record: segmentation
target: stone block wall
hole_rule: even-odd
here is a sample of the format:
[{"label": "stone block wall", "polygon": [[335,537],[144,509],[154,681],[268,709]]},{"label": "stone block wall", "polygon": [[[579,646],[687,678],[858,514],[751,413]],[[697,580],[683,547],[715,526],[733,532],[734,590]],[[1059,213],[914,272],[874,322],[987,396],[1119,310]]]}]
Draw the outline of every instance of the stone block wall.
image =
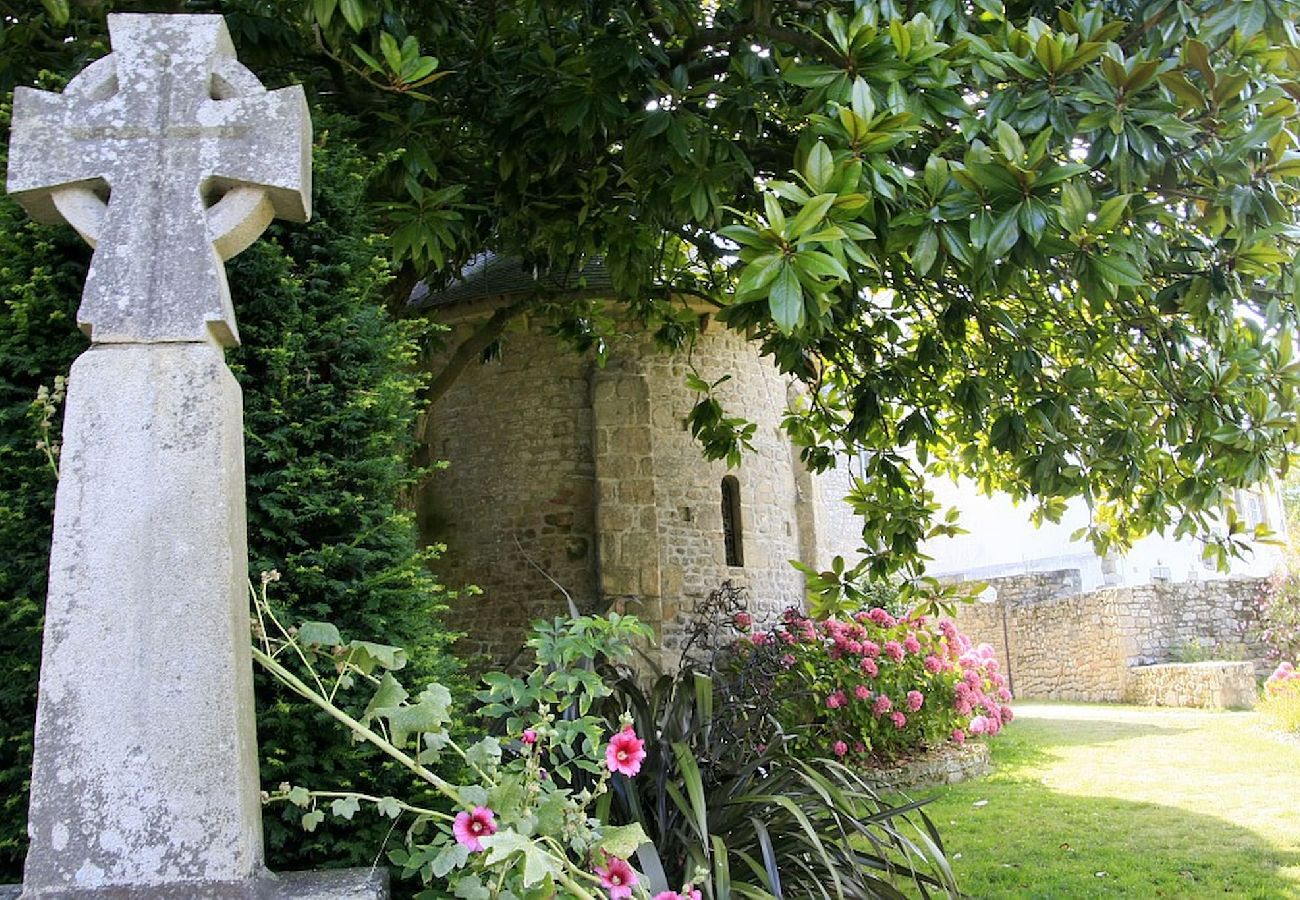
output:
[{"label": "stone block wall", "polygon": [[592,407],[593,360],[576,353],[559,353],[555,340],[537,325],[522,324],[502,338],[500,359],[471,365],[433,409],[431,456],[449,465],[431,476],[417,496],[417,511],[424,540],[445,542],[448,551],[436,567],[440,578],[452,588],[475,583],[483,594],[461,598],[448,620],[467,635],[460,644],[465,650],[503,657],[519,648],[531,620],[561,614],[568,608],[564,596],[529,559],[563,586],[584,611],[597,607],[600,601],[596,575],[596,469]]},{"label": "stone block wall", "polygon": [[[818,524],[823,494],[780,428],[790,385],[751,342],[717,324],[706,327],[690,349],[668,354],[640,335],[612,340],[604,367],[562,346],[540,323],[523,321],[502,338],[500,359],[470,366],[433,410],[431,457],[448,461],[448,468],[433,475],[416,498],[423,536],[449,545],[438,572],[451,587],[475,582],[483,593],[461,599],[451,620],[468,634],[461,645],[500,658],[518,649],[531,619],[566,612],[564,596],[539,568],[563,585],[583,612],[614,607],[637,615],[655,627],[666,665],[674,663],[699,603],[726,580],[748,588],[753,616],[762,623],[803,600],[803,578],[788,561],[812,559],[820,547]],[[692,370],[709,383],[730,375],[715,391],[726,411],[756,423],[752,447],[736,470],[706,459],[683,422],[698,398],[685,382]],[[744,566],[727,566],[722,520],[722,479],[730,474],[739,484]],[[837,505],[847,488],[837,483],[826,496]],[[476,320],[469,311],[459,329],[466,334]]]},{"label": "stone block wall", "polygon": [[1142,705],[1209,708],[1214,709],[1248,709],[1254,706],[1257,690],[1254,666],[1251,662],[1205,662],[1147,665],[1130,668],[1125,697],[1126,702]]},{"label": "stone block wall", "polygon": [[1131,667],[1168,662],[1175,652],[1195,640],[1208,653],[1249,660],[1263,671],[1264,647],[1243,640],[1249,632],[1251,610],[1264,582],[1258,579],[1227,579],[1202,582],[1147,585],[1077,593],[1077,572],[1062,570],[988,581],[999,591],[995,602],[969,604],[958,609],[957,624],[973,641],[991,644],[1011,678],[1015,695],[1022,698],[1120,702],[1127,696]]},{"label": "stone block wall", "polygon": [[[797,475],[801,465],[780,425],[787,402],[787,382],[749,341],[715,323],[699,334],[689,353],[665,354],[647,341],[617,349],[618,356],[636,360],[646,378],[652,415],[653,464],[662,592],[660,635],[665,665],[673,664],[693,621],[695,607],[726,580],[749,588],[750,610],[759,622],[774,620],[786,607],[803,602],[803,578],[788,562],[801,557],[801,523],[815,512],[800,494]],[[756,425],[752,451],[746,452],[739,468],[729,470],[723,462],[707,462],[683,421],[699,397],[687,388],[686,377],[691,370],[710,383],[730,374],[715,392],[727,414],[744,416]],[[739,483],[743,566],[727,566],[722,521],[722,479],[731,474]]]}]

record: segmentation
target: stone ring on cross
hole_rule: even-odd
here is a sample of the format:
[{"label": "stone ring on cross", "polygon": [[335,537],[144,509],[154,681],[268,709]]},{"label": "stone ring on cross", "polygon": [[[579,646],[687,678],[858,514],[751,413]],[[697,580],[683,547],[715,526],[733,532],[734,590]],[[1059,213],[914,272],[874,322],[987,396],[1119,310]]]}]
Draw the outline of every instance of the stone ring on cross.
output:
[{"label": "stone ring on cross", "polygon": [[220,16],[157,16],[116,14],[108,17],[113,53],[85,68],[60,95],[21,87],[15,91],[8,187],[34,218],[47,222],[68,221],[95,250],[77,322],[97,344],[213,340],[226,347],[239,341],[222,262],[248,247],[275,217],[304,222],[310,213],[310,120],[301,86],[269,91],[236,58],[226,26]]}]

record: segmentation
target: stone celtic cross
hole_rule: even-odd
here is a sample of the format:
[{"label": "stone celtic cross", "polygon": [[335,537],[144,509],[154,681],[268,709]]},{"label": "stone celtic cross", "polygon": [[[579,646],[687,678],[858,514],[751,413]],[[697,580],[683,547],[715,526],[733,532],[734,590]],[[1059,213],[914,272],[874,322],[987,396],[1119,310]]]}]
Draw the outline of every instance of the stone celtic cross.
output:
[{"label": "stone celtic cross", "polygon": [[108,19],[113,52],[85,69],[59,95],[22,87],[15,90],[8,188],[35,219],[49,222],[67,220],[96,248],[77,321],[96,343],[196,341],[210,335],[225,347],[239,343],[222,262],[247,247],[275,216],[305,222],[310,209],[310,121],[301,87],[269,91],[237,60],[224,21],[218,16],[113,15]]},{"label": "stone celtic cross", "polygon": [[265,870],[250,647],[242,393],[223,356],[239,339],[222,261],[250,245],[275,216],[304,221],[309,214],[311,125],[301,87],[268,91],[236,59],[224,21],[213,15],[109,15],[112,53],[88,67],[59,95],[21,88],[15,92],[7,185],[36,219],[68,222],[96,247],[77,319],[92,341],[69,371],[53,531],[28,821],[30,841],[21,896],[33,900],[188,900],[192,898],[354,900],[385,895],[383,870],[279,875]]}]

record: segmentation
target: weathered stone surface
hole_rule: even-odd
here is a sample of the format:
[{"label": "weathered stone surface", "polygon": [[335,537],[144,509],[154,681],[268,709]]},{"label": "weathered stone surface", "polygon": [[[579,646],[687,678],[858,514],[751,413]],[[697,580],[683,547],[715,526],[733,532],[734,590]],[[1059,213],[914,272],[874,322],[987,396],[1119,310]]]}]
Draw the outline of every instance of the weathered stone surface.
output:
[{"label": "weathered stone surface", "polygon": [[972,741],[962,746],[951,744],[939,747],[889,767],[864,769],[858,773],[867,783],[879,790],[921,790],[947,784],[956,783],[987,775],[991,769],[989,746],[984,742]]},{"label": "weathered stone surface", "polygon": [[301,86],[269,92],[238,62],[222,17],[113,14],[107,18],[114,52],[84,69],[60,95],[22,87],[15,90],[7,187],[38,221],[68,221],[96,248],[77,320],[95,342],[198,341],[211,337],[230,347],[239,341],[222,262],[253,242],[274,216],[304,221],[310,209],[310,122]]},{"label": "weathered stone surface", "polygon": [[990,580],[997,591],[997,602],[961,605],[956,622],[973,640],[992,645],[1019,698],[1118,702],[1126,698],[1132,668],[1169,661],[1181,649],[1196,643],[1204,652],[1253,661],[1246,666],[1257,676],[1265,671],[1265,648],[1252,638],[1251,614],[1265,583],[1258,579],[1226,579],[1112,588],[1080,594],[1077,570],[1065,570]]},{"label": "weathered stone surface", "polygon": [[[41,893],[40,897],[52,900],[169,900],[361,900],[385,900],[390,895],[387,869],[356,869],[280,874],[263,873],[257,877],[241,883],[200,885],[191,884],[160,886],[149,888],[110,888],[93,891],[78,890]],[[22,888],[15,886],[0,886],[0,899],[21,897]]]},{"label": "weathered stone surface", "polygon": [[1247,662],[1205,661],[1193,663],[1173,663],[1133,667],[1129,669],[1125,693],[1125,702],[1142,705],[1223,709],[1253,709],[1257,693],[1254,664]]},{"label": "weathered stone surface", "polygon": [[[663,665],[672,665],[692,625],[697,605],[726,579],[748,586],[755,620],[766,623],[803,599],[803,578],[787,560],[827,567],[834,552],[850,554],[861,542],[843,497],[849,491],[847,468],[824,477],[809,475],[779,425],[790,396],[790,384],[746,338],[717,325],[696,336],[689,352],[668,353],[643,336],[630,334],[611,339],[604,367],[564,346],[541,322],[521,322],[503,336],[501,357],[466,370],[430,413],[431,455],[451,464],[429,478],[418,502],[424,536],[448,543],[442,573],[450,584],[473,582],[484,594],[460,599],[455,612],[469,649],[507,658],[519,647],[530,619],[560,614],[568,607],[564,596],[545,576],[552,576],[584,611],[615,603],[649,617],[662,638]],[[686,385],[691,369],[708,382],[730,375],[716,390],[726,411],[757,423],[752,449],[733,472],[722,462],[706,462],[683,420],[700,397]],[[745,566],[726,566],[721,511],[721,482],[730,473],[739,480]],[[457,339],[470,333],[473,318],[458,325]]]},{"label": "weathered stone surface", "polygon": [[95,346],[76,361],[69,377],[60,482],[58,486],[37,722],[29,829],[32,841],[24,880],[31,897],[59,896],[62,889],[241,881],[262,871],[259,789],[249,647],[241,397],[218,346],[201,344]]}]

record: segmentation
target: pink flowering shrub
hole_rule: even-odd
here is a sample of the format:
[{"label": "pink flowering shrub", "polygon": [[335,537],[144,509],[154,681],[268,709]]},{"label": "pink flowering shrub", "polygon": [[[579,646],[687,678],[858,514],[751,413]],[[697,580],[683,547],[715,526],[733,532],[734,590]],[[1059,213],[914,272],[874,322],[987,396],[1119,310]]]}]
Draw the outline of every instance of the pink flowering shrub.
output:
[{"label": "pink flowering shrub", "polygon": [[1300,733],[1300,672],[1292,662],[1282,661],[1266,681],[1263,699],[1258,709],[1284,731]]},{"label": "pink flowering shrub", "polygon": [[1265,691],[1268,696],[1277,696],[1288,691],[1300,691],[1300,670],[1297,670],[1291,662],[1282,661],[1265,682]]},{"label": "pink flowering shrub", "polygon": [[878,607],[846,617],[815,620],[791,608],[775,628],[745,636],[732,647],[733,666],[766,673],[764,686],[776,700],[776,718],[784,730],[795,734],[814,751],[838,757],[869,755],[888,758],[947,743],[995,735],[1012,719],[1011,695],[991,646],[973,646],[950,620],[910,614],[900,618]]}]

